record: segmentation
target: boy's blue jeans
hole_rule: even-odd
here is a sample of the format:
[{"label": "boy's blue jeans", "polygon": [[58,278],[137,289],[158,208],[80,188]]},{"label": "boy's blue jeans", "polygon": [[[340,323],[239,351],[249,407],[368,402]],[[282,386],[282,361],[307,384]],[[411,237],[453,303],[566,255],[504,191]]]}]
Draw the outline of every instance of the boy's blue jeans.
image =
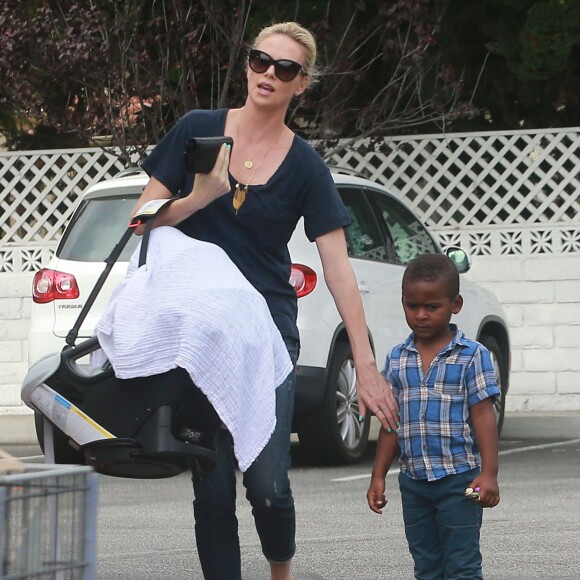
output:
[{"label": "boy's blue jeans", "polygon": [[482,559],[479,542],[482,519],[482,508],[472,501],[464,497],[465,490],[479,473],[479,468],[462,473],[448,476],[436,481],[414,480],[403,474],[399,473],[399,483],[402,500],[403,516],[409,549],[414,561],[414,571],[416,579],[425,580],[455,580],[464,579],[475,580],[482,579]]},{"label": "boy's blue jeans", "polygon": [[[243,476],[246,495],[251,504],[256,527],[265,557],[272,562],[283,562],[292,558],[295,552],[295,510],[288,474],[291,461],[290,454],[290,439],[294,399],[295,371],[276,390],[276,428],[267,445]],[[223,428],[218,435],[216,468],[199,481],[193,476],[195,499],[193,503],[194,508],[196,543],[205,580],[241,580],[241,563],[236,510],[236,477],[231,434]],[[298,355],[298,342],[288,339],[286,345],[295,366]]]}]

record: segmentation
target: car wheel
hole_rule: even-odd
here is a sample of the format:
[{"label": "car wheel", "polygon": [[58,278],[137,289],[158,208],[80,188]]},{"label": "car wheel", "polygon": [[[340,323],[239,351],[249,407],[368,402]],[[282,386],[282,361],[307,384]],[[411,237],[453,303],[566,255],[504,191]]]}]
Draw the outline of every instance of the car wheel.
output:
[{"label": "car wheel", "polygon": [[319,408],[298,418],[297,423],[297,431],[300,444],[307,458],[318,463],[347,464],[360,460],[366,449],[370,425],[370,415],[361,421],[355,388],[356,374],[351,347],[348,343],[338,343],[331,358],[328,370],[324,398]]},{"label": "car wheel", "polygon": [[489,350],[494,368],[496,383],[501,392],[501,396],[497,397],[494,404],[494,409],[498,432],[500,436],[503,425],[505,412],[506,395],[508,380],[508,367],[497,341],[495,338],[489,335],[483,335],[479,341]]},{"label": "car wheel", "polygon": [[[56,464],[84,464],[82,456],[70,445],[68,436],[61,430],[53,425],[54,454]],[[35,428],[38,442],[44,454],[45,452],[43,422],[43,417],[39,413],[35,413]]]}]

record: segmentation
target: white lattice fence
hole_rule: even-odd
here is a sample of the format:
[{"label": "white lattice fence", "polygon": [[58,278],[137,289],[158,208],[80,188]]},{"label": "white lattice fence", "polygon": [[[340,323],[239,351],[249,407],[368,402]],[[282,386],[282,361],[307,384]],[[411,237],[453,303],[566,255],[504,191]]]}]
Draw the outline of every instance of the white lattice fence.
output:
[{"label": "white lattice fence", "polygon": [[0,153],[0,272],[33,272],[48,261],[67,222],[70,218],[78,197],[87,186],[112,176],[125,167],[120,158],[99,148],[62,151],[58,150],[6,153]]},{"label": "white lattice fence", "polygon": [[41,242],[45,243],[57,240],[71,213],[78,196],[88,185],[113,175],[123,168],[123,163],[118,157],[93,148],[68,151],[40,151],[13,153],[0,153],[0,242],[16,244]]},{"label": "white lattice fence", "polygon": [[57,242],[49,242],[40,246],[35,246],[13,247],[0,245],[0,274],[5,273],[14,273],[35,272],[45,265],[49,262],[56,248]]},{"label": "white lattice fence", "polygon": [[[475,255],[510,255],[567,254],[580,252],[580,227],[578,220],[580,205],[580,127],[560,130],[517,131],[393,137],[371,147],[368,141],[361,141],[356,148],[340,151],[330,157],[330,163],[356,170],[385,185],[408,202],[439,237],[443,245],[459,243]],[[48,258],[72,212],[79,194],[90,184],[113,175],[124,167],[120,158],[98,148],[67,151],[0,153],[0,272],[25,272],[34,270]]]},{"label": "white lattice fence", "polygon": [[474,254],[487,255],[562,253],[580,253],[580,227],[578,221],[580,206],[580,128],[559,130],[516,131],[413,136],[387,138],[373,147],[368,140],[359,148],[338,152],[330,157],[329,162],[356,170],[385,185],[412,205],[425,222],[439,235],[443,244],[459,243]]},{"label": "white lattice fence", "polygon": [[459,230],[453,228],[441,229],[434,229],[442,246],[460,246],[469,250],[472,255],[485,256],[532,256],[545,255],[576,254],[580,253],[580,229],[577,225],[561,226],[546,225],[537,227],[506,228],[501,226],[489,227],[484,229],[472,227]]}]

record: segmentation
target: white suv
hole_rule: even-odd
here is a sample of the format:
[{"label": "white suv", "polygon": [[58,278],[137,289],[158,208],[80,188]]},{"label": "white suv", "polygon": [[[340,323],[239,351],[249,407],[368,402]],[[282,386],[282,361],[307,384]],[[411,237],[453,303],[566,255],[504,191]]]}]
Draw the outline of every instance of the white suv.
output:
[{"label": "white suv", "polygon": [[[361,459],[367,445],[370,417],[360,421],[355,395],[355,370],[346,331],[322,275],[322,268],[315,244],[308,242],[300,223],[289,245],[293,264],[291,280],[299,296],[298,323],[301,339],[301,352],[298,360],[294,426],[305,454],[315,462],[348,463]],[[104,267],[103,263],[127,227],[129,215],[148,178],[140,170],[126,170],[114,178],[89,187],[82,197],[50,264],[35,275],[29,344],[29,365],[48,353],[59,351]],[[364,304],[370,337],[380,367],[392,346],[403,340],[409,333],[400,301],[402,276],[405,264],[421,253],[441,253],[440,247],[413,213],[383,187],[365,179],[336,171],[332,175],[352,220],[347,232],[348,249]],[[509,336],[504,314],[497,300],[487,291],[462,278],[461,289],[466,304],[456,321],[468,336],[485,344],[491,353],[502,394],[496,405],[498,428],[502,427],[509,374]],[[79,340],[90,336],[112,290],[123,278],[128,260],[139,240],[135,235],[126,246],[81,328]],[[460,272],[469,270],[469,257],[460,248],[449,248],[446,252],[456,263]]]}]

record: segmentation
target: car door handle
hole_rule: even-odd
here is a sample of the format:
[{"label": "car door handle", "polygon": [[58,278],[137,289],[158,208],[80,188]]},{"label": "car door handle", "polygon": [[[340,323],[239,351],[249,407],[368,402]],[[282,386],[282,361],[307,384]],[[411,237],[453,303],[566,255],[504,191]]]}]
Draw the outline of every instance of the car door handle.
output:
[{"label": "car door handle", "polygon": [[359,283],[358,286],[359,291],[361,294],[365,294],[370,292],[369,288],[366,283]]}]

